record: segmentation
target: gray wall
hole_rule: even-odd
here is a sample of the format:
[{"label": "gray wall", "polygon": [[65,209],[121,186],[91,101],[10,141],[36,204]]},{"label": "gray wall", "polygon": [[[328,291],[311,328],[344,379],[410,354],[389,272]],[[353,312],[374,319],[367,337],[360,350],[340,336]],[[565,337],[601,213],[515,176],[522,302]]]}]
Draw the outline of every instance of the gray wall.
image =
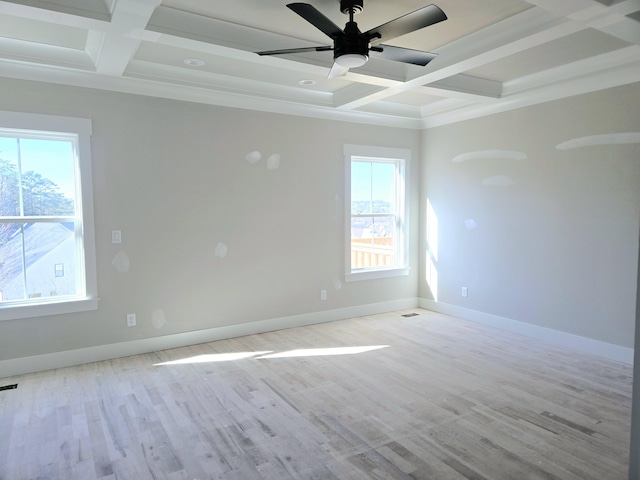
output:
[{"label": "gray wall", "polygon": [[[635,84],[427,130],[423,134],[423,157],[421,202],[423,227],[426,231],[426,204],[429,199],[438,220],[437,301],[623,346],[633,347],[638,256],[638,220],[640,216],[640,125],[640,85]],[[556,146],[577,137],[636,132],[634,143],[600,145],[561,150]],[[524,152],[526,159],[501,158],[496,152],[487,158],[453,162],[458,155],[487,150]],[[420,297],[430,299],[434,298],[424,268],[430,246],[421,239]],[[468,298],[461,297],[462,286],[468,287]]]},{"label": "gray wall", "polygon": [[[343,224],[344,172],[343,144],[347,143],[410,148],[413,156],[409,186],[412,230],[418,232],[420,133],[416,131],[301,118],[91,90],[0,79],[0,109],[88,118],[93,121],[92,151],[97,248],[99,310],[94,312],[0,322],[0,360],[320,311],[418,297],[418,236],[410,242],[412,274],[406,277],[347,283],[336,289],[333,279],[344,274],[344,228]],[[111,263],[121,249],[130,258],[130,270],[121,274]],[[280,168],[268,170],[264,159],[274,153],[281,155]],[[111,245],[112,229],[122,230],[123,245]],[[254,149],[262,153],[263,159],[252,165],[245,157]],[[126,328],[126,313],[137,313],[138,327]],[[215,255],[219,241],[228,246],[224,259]],[[154,312],[164,314],[166,324],[152,323]],[[328,289],[328,301],[320,302],[320,289]]]},{"label": "gray wall", "polygon": [[[0,80],[0,109],[90,118],[93,122],[92,146],[100,310],[93,312],[0,322],[0,360],[320,311],[416,297],[433,298],[426,276],[426,200],[430,201],[438,218],[438,301],[628,347],[633,347],[640,210],[640,145],[636,143],[557,150],[556,145],[576,137],[625,132],[640,132],[640,85],[631,85],[432,129],[422,132],[294,117],[29,82]],[[344,273],[343,215],[344,171],[342,148],[345,143],[411,148],[414,160],[410,166],[411,274],[406,277],[347,283],[336,289],[332,280]],[[451,162],[457,155],[484,150],[518,151],[527,155],[523,160],[492,158]],[[118,272],[111,262],[120,249],[131,259],[129,272]],[[281,154],[280,167],[269,171],[264,159],[273,153]],[[111,245],[112,229],[122,229],[123,245]],[[263,154],[263,160],[251,165],[245,156],[256,149]],[[127,312],[138,315],[138,327],[125,328]],[[229,246],[224,259],[214,254],[219,241]],[[154,312],[164,314],[167,323],[160,327],[152,323]],[[319,289],[329,290],[328,301],[319,301]],[[469,287],[469,298],[460,297],[460,287]],[[473,220],[476,228],[468,228],[464,220]]]}]

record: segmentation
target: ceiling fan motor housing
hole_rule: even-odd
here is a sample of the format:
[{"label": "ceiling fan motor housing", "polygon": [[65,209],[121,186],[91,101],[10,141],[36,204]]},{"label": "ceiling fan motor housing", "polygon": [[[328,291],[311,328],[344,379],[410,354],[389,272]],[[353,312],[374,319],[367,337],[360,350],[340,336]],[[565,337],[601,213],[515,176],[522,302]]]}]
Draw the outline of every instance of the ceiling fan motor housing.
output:
[{"label": "ceiling fan motor housing", "polygon": [[358,54],[367,57],[369,52],[369,46],[371,38],[367,35],[360,32],[355,22],[348,22],[345,27],[344,34],[336,38],[334,42],[334,58],[337,58],[343,55],[350,54]]},{"label": "ceiling fan motor housing", "polygon": [[363,0],[340,0],[340,9],[342,13],[346,14],[353,13],[354,15],[359,13],[363,11]]}]

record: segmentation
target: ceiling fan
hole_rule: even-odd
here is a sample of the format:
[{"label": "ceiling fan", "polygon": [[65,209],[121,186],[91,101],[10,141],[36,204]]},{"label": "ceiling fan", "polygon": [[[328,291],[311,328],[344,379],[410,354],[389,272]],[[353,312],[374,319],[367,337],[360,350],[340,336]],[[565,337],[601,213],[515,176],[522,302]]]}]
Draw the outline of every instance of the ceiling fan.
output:
[{"label": "ceiling fan", "polygon": [[352,68],[360,67],[366,63],[369,57],[369,52],[375,52],[377,56],[391,60],[423,66],[430,62],[436,55],[432,53],[388,45],[383,45],[382,42],[423,28],[447,19],[445,13],[438,7],[434,5],[427,6],[378,26],[362,33],[354,20],[354,15],[362,12],[364,0],[340,0],[340,8],[342,13],[350,15],[343,31],[312,5],[304,3],[291,3],[286,6],[309,22],[328,36],[333,40],[333,45],[255,52],[259,55],[276,55],[317,51],[334,51],[334,63],[329,73],[328,78],[344,75]]}]

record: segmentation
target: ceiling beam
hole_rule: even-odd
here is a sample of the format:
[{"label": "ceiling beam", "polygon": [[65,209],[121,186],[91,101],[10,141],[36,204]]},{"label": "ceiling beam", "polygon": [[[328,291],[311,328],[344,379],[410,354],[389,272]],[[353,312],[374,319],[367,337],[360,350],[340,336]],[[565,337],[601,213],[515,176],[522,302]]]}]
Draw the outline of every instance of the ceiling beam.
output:
[{"label": "ceiling beam", "polygon": [[94,60],[97,73],[112,76],[121,76],[138,49],[140,41],[134,34],[139,31],[144,31],[154,11],[160,4],[162,0],[121,0],[115,3],[115,8],[111,15],[111,20],[109,28],[106,32],[90,32],[87,43],[87,52]]}]

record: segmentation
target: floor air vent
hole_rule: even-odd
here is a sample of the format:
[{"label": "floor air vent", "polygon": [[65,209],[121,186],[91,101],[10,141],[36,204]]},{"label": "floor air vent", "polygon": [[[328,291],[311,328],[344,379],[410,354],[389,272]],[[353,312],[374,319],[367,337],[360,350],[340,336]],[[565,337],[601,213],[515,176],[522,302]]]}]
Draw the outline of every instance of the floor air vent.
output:
[{"label": "floor air vent", "polygon": [[402,314],[402,317],[410,317],[417,316],[420,314],[416,313],[409,313],[407,314]]},{"label": "floor air vent", "polygon": [[7,390],[15,389],[17,388],[17,384],[14,384],[10,385],[0,386],[0,391]]}]

